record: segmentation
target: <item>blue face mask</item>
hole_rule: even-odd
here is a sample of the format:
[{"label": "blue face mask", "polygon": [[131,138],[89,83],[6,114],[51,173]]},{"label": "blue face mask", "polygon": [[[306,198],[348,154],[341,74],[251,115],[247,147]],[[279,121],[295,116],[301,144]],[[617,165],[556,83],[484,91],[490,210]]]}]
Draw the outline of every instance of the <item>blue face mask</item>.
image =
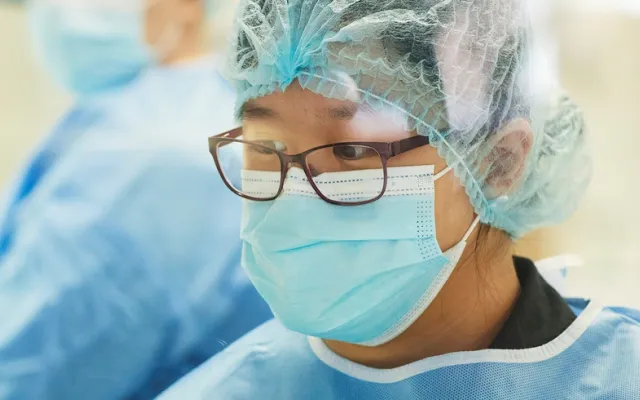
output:
[{"label": "blue face mask", "polygon": [[[477,218],[461,242],[445,253],[440,250],[435,233],[434,198],[434,181],[449,170],[433,176],[434,166],[388,168],[388,186],[384,196],[374,203],[352,207],[330,205],[317,197],[300,169],[292,168],[289,173],[283,194],[272,202],[245,201],[242,236],[244,242],[243,263],[254,285],[270,306],[276,317],[288,328],[311,336],[371,346],[382,344],[396,337],[410,326],[430,304],[448,278],[462,254],[468,237],[478,222]],[[261,181],[271,179],[263,172],[243,171],[243,190],[252,192],[261,188]],[[336,186],[344,185],[348,194],[350,183],[340,183],[340,173],[329,173]],[[370,182],[375,188],[380,182]]]},{"label": "blue face mask", "polygon": [[131,0],[126,7],[101,8],[95,5],[66,5],[50,0],[31,0],[30,5],[30,24],[37,53],[53,76],[68,89],[80,95],[91,94],[123,85],[129,82],[151,63],[152,57],[143,39],[144,31],[144,14],[141,1]]}]

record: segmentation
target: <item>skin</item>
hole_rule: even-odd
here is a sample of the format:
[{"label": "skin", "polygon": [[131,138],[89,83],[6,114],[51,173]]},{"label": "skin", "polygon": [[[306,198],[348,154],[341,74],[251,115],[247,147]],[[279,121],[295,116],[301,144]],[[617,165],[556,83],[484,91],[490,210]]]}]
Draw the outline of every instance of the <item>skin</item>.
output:
[{"label": "skin", "polygon": [[208,53],[207,43],[204,39],[205,35],[205,0],[147,0],[145,39],[147,43],[156,53],[160,58],[161,65],[172,65],[198,58]]},{"label": "skin", "polygon": [[566,252],[566,248],[563,248],[563,242],[561,234],[558,229],[554,227],[555,228],[545,228],[537,230],[527,235],[517,242],[515,252],[519,255],[535,260],[542,260]]},{"label": "skin", "polygon": [[[485,349],[491,344],[509,315],[519,295],[520,288],[513,264],[511,243],[502,232],[492,229],[480,241],[477,227],[469,239],[462,258],[449,279],[432,303],[408,330],[388,343],[375,347],[368,347],[336,341],[325,340],[326,345],[339,355],[357,363],[376,368],[393,368],[432,356],[453,352]],[[251,101],[244,105],[242,115],[244,140],[274,141],[286,146],[285,153],[295,154],[316,146],[344,141],[373,141],[390,142],[416,135],[407,130],[400,121],[382,113],[360,108],[353,102],[326,98],[302,88],[295,82],[284,92],[276,93]],[[437,239],[443,252],[457,244],[471,225],[476,216],[463,187],[451,172],[436,181],[435,208]],[[428,164],[434,164],[436,173],[446,168],[446,163],[432,146],[424,146],[390,160],[389,167]],[[516,146],[510,151],[524,160],[528,151],[530,132],[527,122],[515,121],[499,137],[503,146]],[[497,194],[508,194],[500,188],[518,177],[506,170],[503,178],[495,177]],[[328,166],[336,160],[315,160]]]}]

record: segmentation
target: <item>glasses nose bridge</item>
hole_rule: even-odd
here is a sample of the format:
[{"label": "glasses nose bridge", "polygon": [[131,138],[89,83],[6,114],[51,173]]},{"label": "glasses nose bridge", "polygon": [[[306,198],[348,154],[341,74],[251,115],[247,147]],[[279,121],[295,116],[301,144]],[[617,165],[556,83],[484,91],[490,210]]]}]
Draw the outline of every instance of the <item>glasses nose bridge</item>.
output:
[{"label": "glasses nose bridge", "polygon": [[290,168],[294,165],[298,165],[300,168],[305,169],[305,153],[302,153],[293,155],[283,154],[284,173],[286,174]]},{"label": "glasses nose bridge", "polygon": [[282,161],[283,162],[282,167],[282,183],[284,186],[284,181],[286,181],[289,170],[292,166],[296,165],[300,167],[308,177],[308,172],[306,171],[305,162],[305,153],[290,155],[285,153],[281,153]]}]

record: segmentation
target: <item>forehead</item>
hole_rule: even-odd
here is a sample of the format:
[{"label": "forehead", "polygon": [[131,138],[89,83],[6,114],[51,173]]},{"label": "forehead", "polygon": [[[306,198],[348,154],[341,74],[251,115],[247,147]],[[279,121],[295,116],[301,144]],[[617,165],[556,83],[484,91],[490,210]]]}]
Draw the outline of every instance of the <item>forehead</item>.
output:
[{"label": "forehead", "polygon": [[329,129],[335,132],[345,131],[366,133],[376,136],[391,132],[408,132],[407,116],[405,112],[397,108],[379,105],[374,107],[365,102],[348,100],[332,99],[303,88],[296,83],[284,91],[275,93],[246,102],[240,109],[240,117],[246,126],[259,126],[264,123],[273,124],[296,130],[303,126],[309,129]]},{"label": "forehead", "polygon": [[281,119],[296,119],[302,117],[307,118],[311,117],[323,120],[346,118],[354,115],[357,110],[363,106],[357,102],[349,100],[344,100],[328,98],[308,90],[303,89],[296,81],[283,92],[277,92],[255,99],[247,101],[240,109],[239,116],[242,120],[263,119],[274,117]]},{"label": "forehead", "polygon": [[[347,96],[350,100],[344,100],[326,97],[313,91],[302,88],[299,83],[295,82],[283,92],[277,92],[245,102],[239,109],[238,118],[245,124],[263,123],[276,124],[282,126],[289,125],[297,128],[301,126],[312,126],[336,128],[341,127],[374,133],[389,131],[413,131],[415,127],[415,118],[402,108],[394,104],[387,104],[379,102],[370,103],[360,100],[364,95],[356,89]],[[421,123],[426,124],[435,129],[442,131],[447,129],[445,104],[439,102],[425,106],[422,113],[423,117]]]},{"label": "forehead", "polygon": [[328,98],[294,84],[283,92],[278,92],[246,102],[240,110],[245,134],[249,137],[277,137],[295,141],[308,141],[310,137],[315,140],[342,141],[356,140],[361,141],[393,141],[411,134],[406,114],[399,109],[379,106],[373,107],[365,102],[360,102]]}]

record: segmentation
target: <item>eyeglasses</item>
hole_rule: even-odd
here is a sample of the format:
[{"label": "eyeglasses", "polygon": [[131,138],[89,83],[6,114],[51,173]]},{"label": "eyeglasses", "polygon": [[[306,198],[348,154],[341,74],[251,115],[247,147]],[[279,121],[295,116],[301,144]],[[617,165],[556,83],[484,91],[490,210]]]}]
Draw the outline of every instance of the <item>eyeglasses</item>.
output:
[{"label": "eyeglasses", "polygon": [[[376,201],[382,197],[387,187],[387,164],[389,159],[430,143],[427,136],[415,136],[393,142],[348,142],[328,144],[312,148],[298,154],[286,154],[284,144],[277,141],[262,140],[250,141],[236,139],[242,135],[242,127],[209,138],[209,148],[219,173],[230,190],[241,197],[256,201],[270,201],[276,199],[283,191],[285,179],[290,168],[295,164],[302,168],[307,179],[319,197],[330,204],[352,206],[367,204]],[[367,187],[360,187],[345,200],[344,193],[336,193],[329,188],[336,182],[331,173],[336,172],[355,172],[347,175],[341,174],[342,181],[353,178],[354,188],[362,176],[366,176]]]}]

